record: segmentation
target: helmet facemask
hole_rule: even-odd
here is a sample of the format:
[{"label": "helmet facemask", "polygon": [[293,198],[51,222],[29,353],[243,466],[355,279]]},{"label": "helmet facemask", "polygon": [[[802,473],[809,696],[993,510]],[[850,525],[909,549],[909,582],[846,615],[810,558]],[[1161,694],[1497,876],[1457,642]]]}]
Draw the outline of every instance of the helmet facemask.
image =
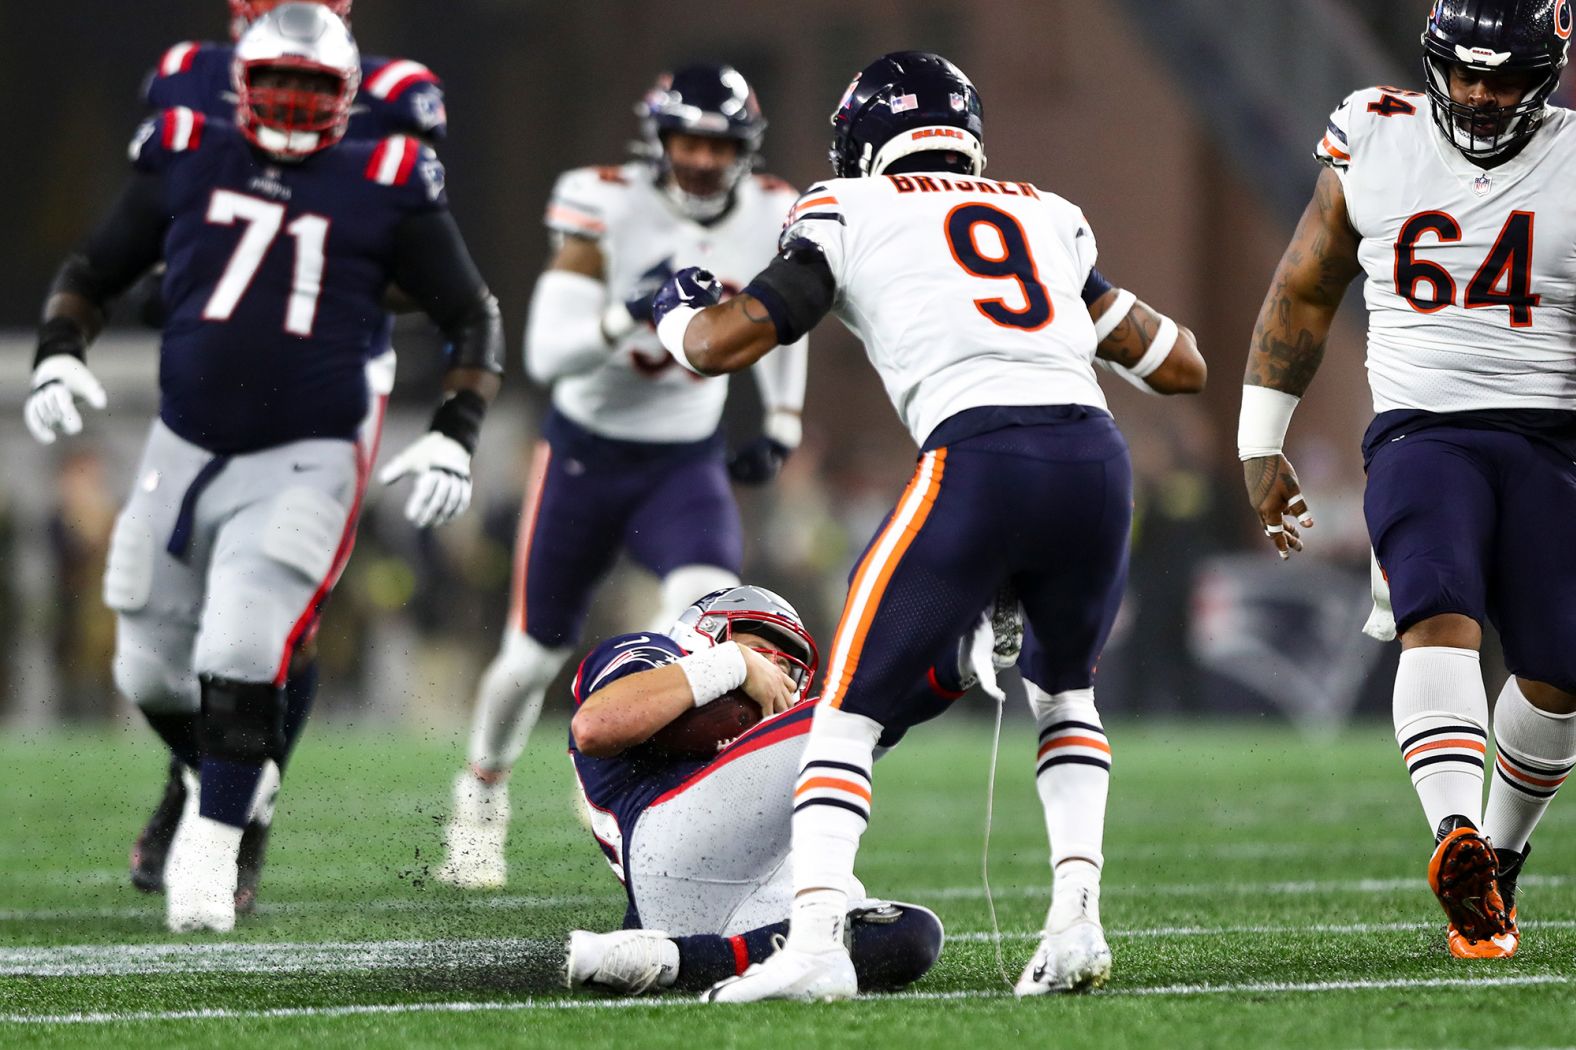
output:
[{"label": "helmet facemask", "polygon": [[280,58],[237,64],[237,119],[248,140],[265,152],[282,160],[299,160],[337,143],[343,138],[358,85],[338,70],[306,61]]},{"label": "helmet facemask", "polygon": [[712,592],[689,606],[669,630],[668,635],[687,653],[718,646],[732,640],[736,634],[749,633],[770,643],[767,647],[754,647],[765,656],[781,659],[801,698],[807,695],[819,666],[819,654],[816,644],[791,605],[774,593],[756,586],[742,585]]},{"label": "helmet facemask", "polygon": [[[1560,70],[1555,68],[1532,69],[1514,66],[1502,69],[1467,61],[1445,59],[1431,49],[1425,56],[1428,94],[1435,124],[1450,143],[1471,160],[1490,160],[1523,145],[1542,127],[1549,99],[1558,85]],[[1512,105],[1478,107],[1455,101],[1451,91],[1451,68],[1462,68],[1478,75],[1498,72],[1531,74],[1531,84],[1519,102]]]},{"label": "helmet facemask", "polygon": [[[759,165],[759,153],[767,124],[748,80],[729,66],[699,64],[662,75],[634,109],[641,118],[642,141],[638,150],[655,168],[658,185],[680,213],[700,223],[715,220],[731,207],[735,190],[742,179]],[[697,188],[695,179],[683,178],[682,169],[675,170],[669,138],[678,134],[735,142],[737,157],[718,174],[716,187]],[[680,180],[692,183],[687,190]]]}]

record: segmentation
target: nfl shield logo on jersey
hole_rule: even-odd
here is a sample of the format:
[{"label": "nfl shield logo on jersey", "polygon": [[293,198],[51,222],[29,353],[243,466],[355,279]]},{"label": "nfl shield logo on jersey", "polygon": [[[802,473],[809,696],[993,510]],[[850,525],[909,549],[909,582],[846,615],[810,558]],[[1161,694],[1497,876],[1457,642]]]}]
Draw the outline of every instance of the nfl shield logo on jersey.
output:
[{"label": "nfl shield logo on jersey", "polygon": [[1473,189],[1476,194],[1481,197],[1485,197],[1492,191],[1492,177],[1487,173],[1481,173],[1473,180]]}]

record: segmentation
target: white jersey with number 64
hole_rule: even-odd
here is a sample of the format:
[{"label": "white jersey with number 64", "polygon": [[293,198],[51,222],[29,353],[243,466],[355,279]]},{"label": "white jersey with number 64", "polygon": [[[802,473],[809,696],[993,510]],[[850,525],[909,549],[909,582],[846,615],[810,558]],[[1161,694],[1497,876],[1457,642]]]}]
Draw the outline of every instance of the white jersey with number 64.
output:
[{"label": "white jersey with number 64", "polygon": [[1381,86],[1352,93],[1335,111],[1315,155],[1341,177],[1351,224],[1360,237],[1359,258],[1368,278],[1365,293],[1370,316],[1367,364],[1376,412],[1401,409],[1447,412],[1490,409],[1571,409],[1576,400],[1576,195],[1571,192],[1572,171],[1576,171],[1576,113],[1550,106],[1543,126],[1516,157],[1488,170],[1468,161],[1436,128],[1427,97],[1417,92]]}]

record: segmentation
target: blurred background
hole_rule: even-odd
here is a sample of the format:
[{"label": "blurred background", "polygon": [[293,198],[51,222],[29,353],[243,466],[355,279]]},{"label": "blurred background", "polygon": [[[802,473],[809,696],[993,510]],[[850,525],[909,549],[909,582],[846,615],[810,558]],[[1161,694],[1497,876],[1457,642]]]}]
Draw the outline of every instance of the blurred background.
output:
[{"label": "blurred background", "polygon": [[[1288,446],[1318,519],[1306,556],[1282,565],[1263,542],[1244,495],[1233,445],[1242,363],[1261,297],[1319,170],[1310,155],[1330,110],[1351,90],[1378,83],[1420,88],[1424,0],[1374,4],[1353,0],[1001,0],[880,2],[747,0],[699,7],[616,0],[553,4],[514,0],[358,0],[352,26],[365,53],[418,58],[443,77],[451,132],[442,149],[454,211],[506,315],[512,374],[484,435],[473,511],[435,535],[417,535],[399,516],[399,500],[373,494],[352,563],[324,618],[321,717],[443,725],[461,721],[504,618],[520,495],[545,396],[525,379],[518,356],[526,303],[549,249],[540,218],[553,177],[567,167],[621,162],[637,129],[632,107],[661,70],[696,59],[731,62],[753,82],[768,118],[766,169],[801,186],[827,175],[828,115],[853,73],[883,51],[916,47],[944,52],[974,78],[984,98],[989,175],[1034,182],[1082,204],[1100,240],[1102,272],[1195,330],[1212,372],[1203,397],[1163,402],[1105,377],[1112,406],[1133,448],[1138,483],[1132,585],[1099,681],[1109,713],[1272,715],[1318,731],[1387,702],[1393,651],[1358,634],[1369,608],[1359,438],[1371,414],[1362,366],[1364,316],[1355,286]],[[155,337],[123,317],[90,356],[112,399],[82,438],[41,449],[21,424],[35,321],[54,268],[106,208],[126,175],[125,144],[140,117],[139,84],[165,48],[178,40],[223,38],[228,25],[222,0],[73,1],[0,6],[0,77],[7,162],[0,166],[6,276],[0,292],[0,720],[17,726],[126,717],[108,676],[114,622],[98,597],[107,538],[155,404]],[[915,452],[854,339],[831,321],[813,335],[805,444],[773,486],[740,492],[747,532],[746,578],[778,589],[796,603],[823,644],[831,638],[852,562],[909,477]],[[421,322],[399,329],[400,381],[384,448],[399,447],[425,425],[437,387],[438,343]],[[621,566],[598,596],[588,637],[647,625],[655,610],[654,581]],[[735,381],[726,426],[737,440],[753,436],[759,417],[750,380]]]}]

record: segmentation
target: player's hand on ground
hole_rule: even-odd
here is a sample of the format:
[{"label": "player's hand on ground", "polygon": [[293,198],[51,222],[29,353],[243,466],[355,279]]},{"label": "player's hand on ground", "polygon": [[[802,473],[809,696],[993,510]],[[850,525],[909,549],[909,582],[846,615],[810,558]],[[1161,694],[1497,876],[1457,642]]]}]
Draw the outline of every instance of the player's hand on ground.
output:
[{"label": "player's hand on ground", "polygon": [[1249,458],[1243,462],[1244,476],[1249,498],[1260,518],[1262,528],[1283,560],[1304,548],[1299,528],[1310,528],[1315,524],[1310,508],[1300,489],[1300,484],[1294,469],[1284,455]]},{"label": "player's hand on ground", "polygon": [[776,663],[766,656],[749,646],[740,644],[746,664],[746,678],[741,688],[760,705],[763,718],[782,712],[793,706],[798,701],[798,691],[791,677]]},{"label": "player's hand on ground", "polygon": [[746,485],[762,485],[774,479],[792,451],[789,447],[763,434],[735,451],[728,461],[727,468],[732,481]]},{"label": "player's hand on ground", "polygon": [[420,528],[440,526],[459,516],[469,505],[472,491],[471,456],[459,442],[443,434],[428,432],[393,459],[380,474],[379,481],[388,485],[407,476],[414,476],[415,482],[405,508],[406,518]]},{"label": "player's hand on ground", "polygon": [[720,300],[721,288],[719,281],[711,272],[697,267],[687,267],[676,272],[658,290],[653,298],[651,307],[653,324],[658,324],[674,309],[680,306],[702,308],[714,305]]},{"label": "player's hand on ground", "polygon": [[60,433],[75,435],[83,429],[83,421],[76,404],[79,399],[95,409],[103,410],[108,403],[104,388],[84,363],[71,354],[55,354],[42,360],[33,372],[30,391],[24,406],[24,418],[29,430],[38,442],[51,445]]}]

